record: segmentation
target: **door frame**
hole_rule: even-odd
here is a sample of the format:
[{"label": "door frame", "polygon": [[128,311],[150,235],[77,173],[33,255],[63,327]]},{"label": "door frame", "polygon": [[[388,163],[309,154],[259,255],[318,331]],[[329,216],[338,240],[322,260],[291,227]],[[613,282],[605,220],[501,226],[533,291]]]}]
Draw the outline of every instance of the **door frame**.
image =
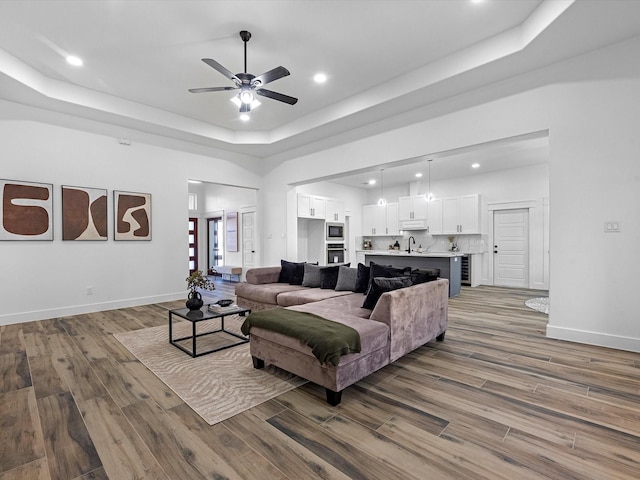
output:
[{"label": "door frame", "polygon": [[190,274],[194,272],[199,269],[199,247],[198,228],[199,218],[190,216],[188,219],[189,224],[193,222],[194,226],[193,230],[188,228],[188,235],[193,234],[194,238],[194,243],[188,242],[188,249],[194,248],[194,256],[188,255],[188,262],[194,261],[194,268],[189,270]]},{"label": "door frame", "polygon": [[[487,273],[482,280],[484,284],[494,285],[494,260],[493,245],[495,245],[494,232],[494,210],[503,210],[528,209],[529,213],[528,251],[529,263],[528,267],[529,289],[549,290],[549,198],[541,198],[536,200],[488,203],[488,213],[487,225],[489,254],[483,265],[483,272]],[[543,259],[542,265],[534,260],[540,257],[542,251]]]},{"label": "door frame", "polygon": [[[256,266],[261,265],[260,260],[261,245],[260,240],[260,230],[258,218],[257,205],[251,205],[249,206],[242,207],[238,209],[239,223],[238,231],[239,239],[238,239],[242,257],[244,259],[244,234],[242,230],[242,215],[246,213],[253,213],[254,215],[255,228],[254,237],[255,246],[254,263]],[[242,281],[245,279],[246,272],[244,266],[244,260],[243,261]]]}]

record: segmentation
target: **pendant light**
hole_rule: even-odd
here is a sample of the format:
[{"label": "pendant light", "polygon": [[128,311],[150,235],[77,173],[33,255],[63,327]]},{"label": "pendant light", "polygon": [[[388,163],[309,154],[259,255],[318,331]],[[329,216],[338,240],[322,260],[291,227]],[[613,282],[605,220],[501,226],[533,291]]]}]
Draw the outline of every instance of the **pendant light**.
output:
[{"label": "pendant light", "polygon": [[430,174],[431,168],[431,163],[434,159],[428,159],[428,191],[426,197],[426,201],[429,202],[434,200],[434,196],[431,189],[431,172]]},{"label": "pendant light", "polygon": [[380,177],[381,181],[380,180],[381,185],[380,190],[380,197],[378,201],[378,205],[380,206],[384,206],[388,203],[384,197],[383,190],[383,173],[384,169],[381,169]]}]

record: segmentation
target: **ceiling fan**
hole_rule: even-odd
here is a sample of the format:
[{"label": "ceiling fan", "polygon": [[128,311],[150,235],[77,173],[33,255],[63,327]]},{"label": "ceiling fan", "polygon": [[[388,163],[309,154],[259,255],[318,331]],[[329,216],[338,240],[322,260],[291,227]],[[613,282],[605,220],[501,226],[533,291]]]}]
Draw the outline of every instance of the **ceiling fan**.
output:
[{"label": "ceiling fan", "polygon": [[246,113],[250,112],[251,108],[259,105],[255,98],[254,93],[269,98],[292,105],[296,104],[299,99],[283,94],[262,88],[260,88],[264,85],[289,75],[291,74],[286,68],[279,66],[269,71],[257,76],[247,73],[247,43],[251,37],[251,33],[244,30],[239,33],[244,43],[244,73],[240,73],[234,74],[226,68],[214,60],[205,57],[201,60],[216,70],[220,73],[234,82],[235,86],[217,87],[212,87],[189,89],[190,93],[198,93],[233,90],[240,90],[239,94],[231,99],[240,107],[240,113]]}]

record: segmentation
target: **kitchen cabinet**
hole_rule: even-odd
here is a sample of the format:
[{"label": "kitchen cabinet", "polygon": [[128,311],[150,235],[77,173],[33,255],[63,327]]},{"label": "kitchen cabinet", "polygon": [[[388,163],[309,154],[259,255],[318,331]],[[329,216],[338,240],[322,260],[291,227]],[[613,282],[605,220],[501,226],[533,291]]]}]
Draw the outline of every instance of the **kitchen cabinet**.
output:
[{"label": "kitchen cabinet", "polygon": [[378,235],[379,236],[387,235],[394,236],[399,234],[398,219],[398,203],[390,203],[385,206],[380,206],[376,204],[363,206],[363,227],[362,231],[363,235],[368,236]]},{"label": "kitchen cabinet", "polygon": [[388,203],[386,206],[386,218],[385,229],[387,235],[399,235],[399,203]]},{"label": "kitchen cabinet", "polygon": [[406,230],[421,229],[426,229],[427,227],[428,208],[426,198],[423,194],[419,196],[412,196],[400,197],[398,202],[399,208],[398,216],[400,229]]},{"label": "kitchen cabinet", "polygon": [[453,197],[444,197],[442,205],[442,220],[443,234],[475,234],[480,233],[480,224],[479,220],[480,206],[480,196],[477,194],[471,194]]},{"label": "kitchen cabinet", "polygon": [[327,198],[325,204],[325,217],[326,221],[330,222],[345,223],[345,209],[344,202],[338,200]]},{"label": "kitchen cabinet", "polygon": [[427,202],[427,233],[432,235],[437,234],[442,234],[443,230],[443,215],[442,198],[436,198]]},{"label": "kitchen cabinet", "polygon": [[325,219],[326,198],[318,196],[305,194],[298,194],[298,204],[297,209],[299,218]]}]

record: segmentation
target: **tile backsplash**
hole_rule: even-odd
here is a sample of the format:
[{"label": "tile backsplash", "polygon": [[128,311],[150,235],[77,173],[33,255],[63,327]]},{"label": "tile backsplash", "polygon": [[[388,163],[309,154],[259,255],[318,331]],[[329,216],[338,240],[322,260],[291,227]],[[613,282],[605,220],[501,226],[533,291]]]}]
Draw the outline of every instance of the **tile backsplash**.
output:
[{"label": "tile backsplash", "polygon": [[[415,240],[415,244],[411,244],[412,251],[422,246],[423,251],[442,252],[450,250],[449,235],[430,235],[423,231],[406,231],[403,235],[393,236],[378,236],[368,237],[366,236],[356,237],[356,249],[361,250],[364,239],[372,241],[372,250],[386,250],[398,241],[401,250],[406,250],[408,247],[409,236],[413,236]],[[483,234],[471,234],[469,235],[461,234],[454,237],[459,251],[465,253],[483,253],[489,251],[487,235]]]}]

